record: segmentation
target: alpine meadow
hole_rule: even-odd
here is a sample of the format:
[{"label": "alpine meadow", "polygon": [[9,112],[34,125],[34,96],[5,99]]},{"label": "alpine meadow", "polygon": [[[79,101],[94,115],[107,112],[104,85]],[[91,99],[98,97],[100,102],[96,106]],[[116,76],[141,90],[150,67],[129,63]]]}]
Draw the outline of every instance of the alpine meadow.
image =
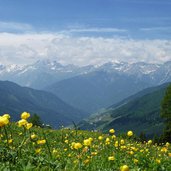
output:
[{"label": "alpine meadow", "polygon": [[27,1],[17,0],[0,0],[0,171],[171,171],[171,30],[171,0],[166,0],[61,0],[31,0]]}]

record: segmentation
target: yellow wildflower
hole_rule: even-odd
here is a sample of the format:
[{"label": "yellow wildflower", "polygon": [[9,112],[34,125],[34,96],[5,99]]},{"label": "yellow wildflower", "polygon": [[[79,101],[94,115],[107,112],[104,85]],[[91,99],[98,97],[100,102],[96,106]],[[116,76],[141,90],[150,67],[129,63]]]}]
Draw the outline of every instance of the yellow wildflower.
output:
[{"label": "yellow wildflower", "polygon": [[41,148],[37,148],[36,150],[35,148],[35,153],[38,154],[41,152]]},{"label": "yellow wildflower", "polygon": [[137,159],[133,159],[134,163],[137,164],[138,162],[138,160]]},{"label": "yellow wildflower", "polygon": [[13,141],[13,139],[9,139],[8,142],[8,144],[11,144]]},{"label": "yellow wildflower", "polygon": [[116,141],[114,145],[116,147],[120,146],[119,145],[118,141]]},{"label": "yellow wildflower", "polygon": [[135,153],[132,151],[130,151],[129,154],[132,155]]},{"label": "yellow wildflower", "polygon": [[55,155],[59,152],[55,149],[53,149],[52,153]]},{"label": "yellow wildflower", "polygon": [[91,146],[92,141],[89,139],[85,139],[83,142],[85,146]]},{"label": "yellow wildflower", "polygon": [[36,134],[33,133],[31,136],[31,139],[35,139],[37,137]]},{"label": "yellow wildflower", "polygon": [[46,143],[46,140],[44,139],[40,140],[39,141],[38,139],[37,144],[42,145]]},{"label": "yellow wildflower", "polygon": [[69,143],[69,140],[66,139],[64,142],[67,144]]},{"label": "yellow wildflower", "polygon": [[116,135],[112,135],[112,139],[116,139]]},{"label": "yellow wildflower", "polygon": [[84,152],[88,152],[89,148],[87,146],[83,148],[83,152],[86,153]]},{"label": "yellow wildflower", "polygon": [[108,159],[110,161],[114,161],[115,159],[115,157],[113,156],[109,156]]},{"label": "yellow wildflower", "polygon": [[127,134],[128,138],[129,137],[133,136],[133,132],[132,131],[128,131]]},{"label": "yellow wildflower", "polygon": [[120,171],[129,171],[129,167],[126,165],[124,165],[120,167]]},{"label": "yellow wildflower", "polygon": [[168,151],[166,147],[163,147],[161,150],[162,153],[166,153]]},{"label": "yellow wildflower", "polygon": [[1,117],[7,117],[5,118],[10,119],[10,115],[9,114],[5,114]]},{"label": "yellow wildflower", "polygon": [[123,139],[121,139],[120,143],[122,146],[125,142]]},{"label": "yellow wildflower", "polygon": [[93,138],[91,137],[88,139],[91,141],[93,141]]},{"label": "yellow wildflower", "polygon": [[0,116],[0,127],[2,127],[8,124],[9,123],[9,119],[8,121],[7,117]]},{"label": "yellow wildflower", "polygon": [[18,125],[19,127],[24,126],[28,123],[27,120],[23,119],[22,119],[18,121]]},{"label": "yellow wildflower", "polygon": [[160,164],[161,162],[161,160],[160,159],[156,159],[156,163]]},{"label": "yellow wildflower", "polygon": [[74,149],[78,149],[82,148],[82,144],[80,143],[75,143],[74,145]]},{"label": "yellow wildflower", "polygon": [[84,164],[88,164],[90,161],[91,160],[87,159],[83,161]]},{"label": "yellow wildflower", "polygon": [[97,154],[97,152],[91,152],[92,157],[93,156],[96,156]]},{"label": "yellow wildflower", "polygon": [[106,138],[106,143],[110,142],[110,139],[108,138]]},{"label": "yellow wildflower", "polygon": [[25,125],[26,129],[30,129],[33,125],[32,123],[28,123]]},{"label": "yellow wildflower", "polygon": [[98,139],[101,140],[104,138],[101,136],[99,136]]},{"label": "yellow wildflower", "polygon": [[114,134],[115,132],[115,130],[114,129],[110,129],[109,132],[109,133]]},{"label": "yellow wildflower", "polygon": [[30,113],[26,112],[23,112],[21,115],[22,120],[23,119],[26,119],[30,117]]},{"label": "yellow wildflower", "polygon": [[169,147],[170,145],[170,143],[168,141],[166,144],[166,147]]},{"label": "yellow wildflower", "polygon": [[150,140],[146,143],[149,145],[152,144],[152,140]]}]

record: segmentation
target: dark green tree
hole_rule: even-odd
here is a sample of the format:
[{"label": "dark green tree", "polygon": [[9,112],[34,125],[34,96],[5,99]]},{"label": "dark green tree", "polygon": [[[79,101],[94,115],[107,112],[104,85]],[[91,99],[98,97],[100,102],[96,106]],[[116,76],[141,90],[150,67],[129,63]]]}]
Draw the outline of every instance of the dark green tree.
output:
[{"label": "dark green tree", "polygon": [[164,142],[168,141],[166,142],[171,142],[171,84],[170,84],[167,89],[165,95],[161,104],[161,116],[164,120],[164,129],[162,137],[162,138]]},{"label": "dark green tree", "polygon": [[140,141],[143,142],[147,140],[146,135],[144,132],[141,132],[139,136]]},{"label": "dark green tree", "polygon": [[42,127],[42,122],[39,115],[35,114],[34,114],[30,117],[29,122],[30,122],[34,125],[32,126],[38,126]]}]

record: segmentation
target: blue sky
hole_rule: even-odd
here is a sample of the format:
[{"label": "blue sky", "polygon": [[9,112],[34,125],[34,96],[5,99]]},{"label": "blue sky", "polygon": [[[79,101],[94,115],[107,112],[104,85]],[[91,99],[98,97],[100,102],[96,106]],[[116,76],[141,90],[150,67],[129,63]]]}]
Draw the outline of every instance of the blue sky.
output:
[{"label": "blue sky", "polygon": [[[164,42],[165,49],[160,49],[161,59],[157,61],[161,62],[169,59],[168,54],[168,41],[170,44],[171,34],[171,0],[0,0],[0,28],[1,38],[0,47],[2,52],[0,53],[1,61],[10,61],[12,52],[9,53],[7,49],[4,53],[3,45],[7,48],[7,45],[11,46],[10,42],[3,42],[5,36],[10,40],[12,35],[15,37],[16,41],[23,45],[24,38],[22,40],[18,36],[25,35],[27,38],[29,33],[32,38],[32,34],[42,36],[42,40],[46,39],[49,35],[53,39],[60,37],[64,42],[68,41],[68,44],[77,39],[82,41],[82,38],[89,38],[89,41],[101,38],[105,41],[109,39],[111,40],[126,39],[126,41],[145,41],[150,40],[154,43],[154,40]],[[30,44],[25,44],[25,46],[29,46],[26,49],[36,50]],[[31,62],[34,57],[32,55],[27,62]],[[144,60],[148,58],[143,56],[139,60]],[[117,54],[112,56],[115,61]],[[50,58],[46,54],[43,58]],[[70,45],[72,50],[74,51],[74,47]],[[14,57],[12,61],[17,61]],[[92,50],[88,49],[85,53]],[[85,62],[80,62],[80,64],[84,64]],[[57,52],[56,56],[60,56]],[[63,61],[61,57],[59,61]],[[124,55],[122,60],[125,60]],[[112,50],[110,56],[113,53]],[[14,52],[18,54],[20,52]],[[130,53],[124,53],[129,55]],[[55,57],[55,54],[51,55]],[[75,55],[79,57],[79,54]],[[92,54],[92,56],[96,54]]]},{"label": "blue sky", "polygon": [[[127,32],[116,33],[126,36],[129,36],[135,38],[158,38],[171,39],[171,0],[28,0],[0,0],[0,21],[7,22],[19,23],[28,24],[32,26],[36,31],[53,31],[53,32],[61,30],[75,28],[79,29],[92,28],[115,28],[125,30],[127,30]],[[108,31],[106,34],[104,32],[97,35],[108,35],[115,34]],[[84,31],[85,34],[93,34],[89,32],[88,33]],[[13,31],[11,27],[11,30],[6,31]],[[94,35],[98,33],[96,32]]]}]

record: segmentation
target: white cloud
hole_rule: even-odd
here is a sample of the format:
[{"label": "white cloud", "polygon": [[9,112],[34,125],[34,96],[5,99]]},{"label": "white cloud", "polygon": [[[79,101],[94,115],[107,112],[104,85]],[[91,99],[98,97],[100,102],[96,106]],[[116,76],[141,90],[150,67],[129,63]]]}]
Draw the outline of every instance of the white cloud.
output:
[{"label": "white cloud", "polygon": [[141,28],[140,31],[148,32],[151,31],[170,31],[171,29],[171,27],[151,27],[147,28]]},{"label": "white cloud", "polygon": [[66,30],[65,30],[60,33],[84,33],[88,32],[103,33],[120,33],[127,32],[127,30],[126,29],[112,28],[74,28]]},{"label": "white cloud", "polygon": [[34,28],[30,25],[25,23],[7,22],[6,22],[0,21],[0,32],[21,32],[30,31]]},{"label": "white cloud", "polygon": [[91,37],[76,37],[62,34],[58,33],[44,33],[38,34],[36,33],[24,34],[0,33],[0,63],[31,63],[37,60],[47,58],[56,60],[65,64],[71,63],[79,65],[98,64],[110,61],[116,61],[114,60],[133,62],[142,61],[159,63],[171,60],[171,40],[140,40],[117,38]]}]

